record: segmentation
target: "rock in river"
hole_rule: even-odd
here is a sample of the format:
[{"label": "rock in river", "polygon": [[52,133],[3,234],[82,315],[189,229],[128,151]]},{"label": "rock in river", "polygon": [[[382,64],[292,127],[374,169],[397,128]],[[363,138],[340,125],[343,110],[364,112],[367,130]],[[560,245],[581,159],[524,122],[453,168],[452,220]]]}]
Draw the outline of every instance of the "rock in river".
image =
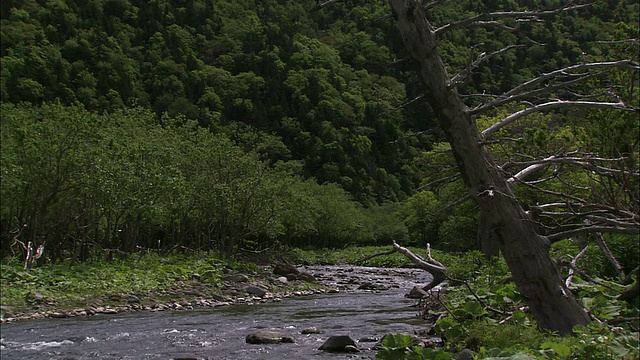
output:
[{"label": "rock in river", "polygon": [[312,327],[308,327],[301,330],[301,334],[320,334],[321,332],[317,327],[313,326]]},{"label": "rock in river", "polygon": [[267,344],[290,343],[294,343],[293,338],[285,336],[277,332],[265,330],[258,330],[249,334],[246,338],[246,342],[250,344]]},{"label": "rock in river", "polygon": [[346,335],[341,335],[337,336],[331,336],[317,349],[329,352],[358,352],[357,345],[353,339]]}]

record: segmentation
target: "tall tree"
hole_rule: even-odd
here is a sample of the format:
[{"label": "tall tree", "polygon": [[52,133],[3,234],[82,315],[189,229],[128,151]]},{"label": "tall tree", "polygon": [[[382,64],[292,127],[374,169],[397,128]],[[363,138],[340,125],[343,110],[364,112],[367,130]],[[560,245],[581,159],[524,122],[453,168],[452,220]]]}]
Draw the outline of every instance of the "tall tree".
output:
[{"label": "tall tree", "polygon": [[[470,109],[458,92],[457,88],[477,65],[492,55],[484,54],[472,60],[466,70],[451,78],[439,52],[437,37],[448,28],[487,25],[517,31],[499,20],[506,18],[514,18],[520,21],[575,9],[581,6],[567,6],[551,11],[499,12],[482,14],[437,28],[427,20],[422,3],[416,0],[390,0],[396,22],[407,50],[414,63],[423,86],[425,98],[437,116],[438,124],[450,144],[454,157],[470,196],[480,207],[486,227],[502,253],[512,273],[518,289],[528,304],[539,326],[563,334],[570,334],[575,325],[589,323],[589,317],[565,285],[558,269],[549,254],[551,241],[541,234],[529,215],[520,204],[512,189],[513,178],[506,177],[491,155],[485,141],[495,130],[529,113],[574,105],[590,108],[610,108],[627,109],[622,102],[593,101],[552,101],[531,106],[502,120],[483,132],[479,131],[473,117],[477,109]],[[529,85],[544,83],[555,89],[575,83],[576,79],[588,79],[595,75],[582,73],[561,81],[551,73],[523,84],[484,105],[486,109],[505,104],[524,94],[539,96],[550,92],[539,91],[532,94]],[[637,64],[625,61],[612,63],[583,64],[578,69],[587,70],[591,68],[626,67],[637,68]],[[570,73],[573,69],[568,67],[554,75]],[[443,1],[435,1],[425,6],[437,5]],[[508,51],[508,47],[494,53]]]}]

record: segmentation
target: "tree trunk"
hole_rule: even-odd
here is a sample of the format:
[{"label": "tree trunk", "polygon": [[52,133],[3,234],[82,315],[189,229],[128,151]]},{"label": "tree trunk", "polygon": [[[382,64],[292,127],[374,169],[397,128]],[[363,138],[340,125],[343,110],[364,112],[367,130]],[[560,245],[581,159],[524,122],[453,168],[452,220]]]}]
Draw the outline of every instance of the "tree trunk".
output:
[{"label": "tree trunk", "polygon": [[478,226],[477,236],[478,240],[478,244],[481,251],[487,259],[500,255],[499,244],[490,226],[489,220],[484,212],[481,212],[479,217]]},{"label": "tree trunk", "polygon": [[465,183],[471,195],[478,204],[487,222],[487,227],[494,236],[511,271],[518,289],[529,306],[540,327],[564,334],[570,334],[575,325],[589,323],[589,317],[564,284],[561,275],[549,254],[550,242],[544,237],[540,236],[523,209],[517,201],[510,186],[499,171],[486,147],[482,145],[481,137],[467,107],[451,84],[450,78],[438,52],[434,30],[428,22],[418,0],[390,0],[398,27],[406,47],[416,64],[418,73],[423,85],[426,99],[437,115],[439,125],[446,135]]}]

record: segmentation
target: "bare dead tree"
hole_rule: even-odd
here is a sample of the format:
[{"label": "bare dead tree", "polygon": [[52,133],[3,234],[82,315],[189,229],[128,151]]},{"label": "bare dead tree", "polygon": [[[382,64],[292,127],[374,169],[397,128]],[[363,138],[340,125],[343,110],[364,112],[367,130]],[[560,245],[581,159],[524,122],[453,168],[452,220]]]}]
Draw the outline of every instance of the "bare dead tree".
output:
[{"label": "bare dead tree", "polygon": [[[477,26],[491,27],[520,34],[519,23],[536,22],[542,18],[582,8],[589,5],[569,3],[556,9],[535,11],[487,13],[436,27],[430,23],[420,3],[413,0],[390,0],[396,22],[407,49],[416,64],[416,70],[422,82],[426,99],[438,117],[438,122],[451,146],[452,152],[470,196],[479,205],[487,236],[498,246],[511,270],[518,289],[522,293],[541,327],[558,331],[563,334],[570,333],[574,325],[587,323],[589,318],[568,290],[548,252],[550,241],[586,232],[610,232],[637,233],[638,220],[633,216],[625,217],[625,213],[634,211],[623,206],[612,206],[581,195],[584,191],[566,192],[551,191],[541,187],[540,178],[529,179],[531,174],[569,168],[592,173],[595,182],[618,177],[617,184],[637,173],[622,165],[631,163],[627,159],[619,161],[592,156],[570,157],[556,150],[542,158],[519,164],[501,163],[490,155],[488,145],[492,136],[505,127],[531,114],[562,109],[611,109],[635,112],[639,111],[626,104],[615,94],[614,89],[604,89],[599,97],[583,96],[575,87],[588,80],[604,77],[612,68],[638,70],[638,64],[631,60],[579,64],[543,74],[504,93],[483,97],[486,101],[470,109],[456,89],[487,56],[484,52],[456,76],[450,77],[438,51],[437,36],[450,29]],[[562,211],[554,210],[553,216],[562,218],[545,223],[536,220],[540,209],[525,212],[511,187],[520,184],[542,190],[547,198],[558,198],[557,203],[575,203],[601,210],[597,212],[575,209]],[[474,117],[493,109],[509,105],[525,106],[481,132],[476,128]],[[568,182],[559,175],[553,173],[546,178]],[[572,95],[572,99],[557,97],[560,92]],[[587,217],[593,222],[586,227],[583,221]],[[508,51],[512,48],[508,46],[497,52]],[[505,23],[506,19],[510,20],[514,26]]]}]

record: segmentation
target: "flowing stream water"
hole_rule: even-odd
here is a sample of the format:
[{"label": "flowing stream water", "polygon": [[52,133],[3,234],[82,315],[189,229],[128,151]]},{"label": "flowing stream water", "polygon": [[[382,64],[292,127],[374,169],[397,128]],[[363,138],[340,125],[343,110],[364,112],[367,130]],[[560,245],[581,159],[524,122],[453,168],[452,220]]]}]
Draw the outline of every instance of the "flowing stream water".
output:
[{"label": "flowing stream water", "polygon": [[[374,342],[365,341],[380,338],[388,333],[411,333],[425,328],[415,301],[404,297],[415,285],[422,286],[431,280],[429,274],[415,269],[325,266],[306,268],[322,282],[342,289],[340,293],[288,298],[280,302],[251,305],[234,305],[209,309],[153,312],[141,312],[60,319],[33,320],[2,324],[0,328],[0,356],[1,360],[18,359],[226,359],[232,360],[286,359],[374,359]],[[331,335],[348,335],[358,342],[359,353],[351,354],[326,353],[316,349]],[[273,330],[293,338],[295,343],[264,345],[247,344],[244,337],[258,329]],[[301,335],[301,329],[314,326],[323,332],[319,334]],[[369,284],[386,290],[358,290],[364,284]]]}]

